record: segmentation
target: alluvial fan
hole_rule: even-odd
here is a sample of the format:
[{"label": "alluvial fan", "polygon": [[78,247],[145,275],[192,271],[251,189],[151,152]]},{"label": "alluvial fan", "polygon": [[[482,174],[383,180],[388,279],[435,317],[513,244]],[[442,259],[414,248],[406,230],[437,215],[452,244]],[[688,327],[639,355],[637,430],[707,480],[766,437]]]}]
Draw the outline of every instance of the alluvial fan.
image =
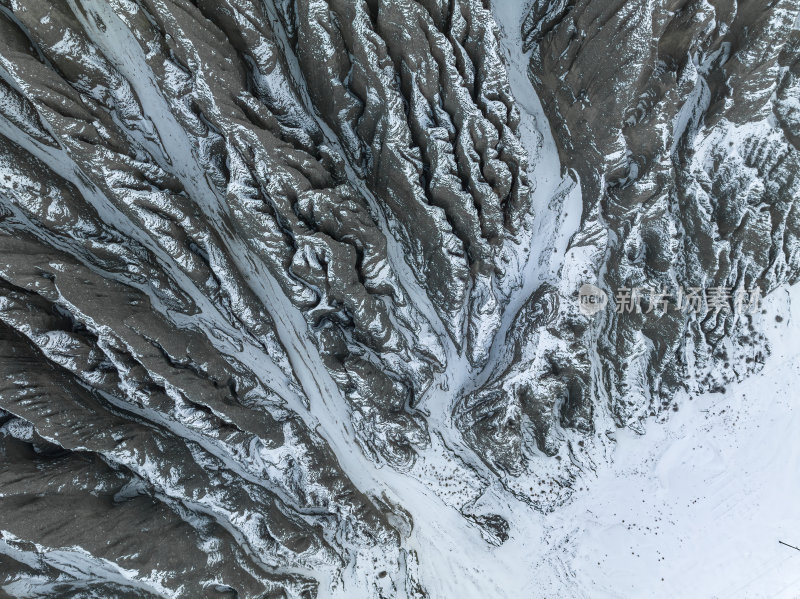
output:
[{"label": "alluvial fan", "polygon": [[[666,416],[678,389],[713,389],[757,369],[769,350],[751,315],[732,309],[738,289],[764,294],[800,278],[800,7],[795,0],[534,0],[529,3],[470,0],[0,0],[0,597],[405,597],[506,596],[515,566],[500,556],[510,540],[524,544],[531,515],[554,510],[605,453],[614,429]],[[652,306],[620,313],[613,303],[588,315],[576,299],[584,282],[613,298],[619,288],[727,288],[731,306],[698,314]]]}]

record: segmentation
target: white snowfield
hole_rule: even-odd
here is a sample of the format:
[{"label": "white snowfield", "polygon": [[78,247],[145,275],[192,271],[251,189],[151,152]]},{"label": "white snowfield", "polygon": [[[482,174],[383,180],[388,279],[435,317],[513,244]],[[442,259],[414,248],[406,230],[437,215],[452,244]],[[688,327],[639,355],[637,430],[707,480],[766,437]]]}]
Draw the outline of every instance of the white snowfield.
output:
[{"label": "white snowfield", "polygon": [[773,351],[761,373],[727,388],[727,392],[682,398],[679,410],[665,423],[650,422],[643,436],[620,429],[610,462],[600,466],[595,477],[587,477],[569,504],[542,518],[542,544],[529,559],[531,582],[517,597],[636,598],[800,598],[800,551],[778,542],[800,547],[800,410],[800,335],[800,286],[776,294],[763,304],[768,313],[761,316]]},{"label": "white snowfield", "polygon": [[[649,422],[643,436],[621,428],[604,461],[581,479],[571,500],[547,515],[498,501],[496,507],[511,522],[511,537],[503,546],[490,548],[475,538],[468,547],[469,532],[449,528],[457,520],[441,515],[442,527],[426,533],[433,545],[419,545],[420,571],[432,597],[517,597],[529,599],[619,599],[626,598],[793,599],[800,597],[800,442],[799,382],[800,378],[800,286],[771,295],[763,304],[766,314],[759,315],[773,351],[761,372],[720,392],[682,398],[667,422]],[[438,519],[428,512],[424,526],[429,527]]]},{"label": "white snowfield", "polygon": [[[189,274],[192,262],[170,266],[170,274],[197,306],[198,316],[172,314],[175,323],[217,342],[218,356],[228,356],[269,385],[269,395],[254,384],[246,405],[298,415],[297,430],[285,423],[273,447],[247,427],[229,437],[217,435],[216,423],[237,424],[245,419],[209,391],[208,404],[183,401],[184,390],[158,372],[147,376],[165,388],[158,402],[129,405],[101,390],[105,403],[158,426],[184,453],[194,480],[185,480],[156,441],[134,456],[137,446],[71,446],[127,467],[135,476],[113,500],[153,493],[195,529],[220,527],[232,545],[221,545],[214,533],[199,537],[210,567],[229,559],[244,570],[242,554],[277,577],[287,574],[319,583],[319,597],[343,599],[408,598],[421,599],[705,599],[800,598],[800,344],[800,286],[770,294],[753,326],[768,335],[770,352],[761,371],[717,393],[677,397],[676,409],[646,421],[641,432],[615,427],[608,413],[598,413],[585,453],[561,451],[556,458],[535,453],[523,475],[506,475],[471,445],[453,415],[458,401],[483,386],[506,367],[507,333],[530,296],[546,282],[566,298],[579,287],[596,248],[568,243],[579,228],[583,207],[580,182],[563,168],[544,111],[528,76],[529,56],[522,52],[520,25],[533,0],[492,0],[509,81],[521,114],[519,136],[530,158],[529,180],[535,183],[531,234],[505,249],[516,270],[501,319],[494,303],[475,335],[487,364],[477,370],[449,333],[432,300],[406,260],[407,247],[392,235],[396,225],[380,213],[378,201],[347,160],[340,166],[368,202],[388,243],[387,262],[372,276],[404,292],[392,319],[430,318],[414,332],[401,322],[398,335],[442,345],[444,372],[436,373],[413,409],[424,415],[431,442],[414,450],[415,462],[403,469],[373,457],[361,442],[346,391],[319,345],[313,343],[305,315],[262,259],[233,232],[220,233],[220,251],[204,259],[242,273],[243,287],[233,277],[220,279],[219,288],[249,311],[239,289],[250,288],[256,305],[267,306],[275,328],[264,338],[280,349],[278,362],[255,335],[239,342],[235,325]],[[164,90],[132,29],[118,15],[135,2],[69,1],[77,20],[127,82],[118,97],[135,92],[142,109],[154,138],[139,140],[209,216],[225,214],[225,199],[191,149],[212,142],[185,130]],[[0,530],[0,553],[32,569],[47,567],[77,579],[106,580],[165,597],[199,596],[180,587],[196,570],[166,571],[171,561],[155,562],[150,575],[116,565],[131,556],[97,557],[81,547],[22,546],[27,539]],[[153,245],[149,232],[79,176],[79,168],[65,152],[36,143],[37,157],[76,185],[100,217],[145,248]],[[399,534],[400,546],[352,528],[362,503],[350,499],[356,489],[374,501]],[[353,487],[328,493],[325,484],[310,476],[310,458],[314,446],[296,431],[314,431],[338,462],[328,469]],[[302,533],[275,539],[260,512],[274,494]],[[36,337],[36,344],[49,361],[71,366],[73,337],[62,331]],[[43,573],[40,579],[19,579],[0,589],[0,596],[64,596]],[[300,87],[299,100],[287,94],[279,104],[303,120],[314,108],[307,88]],[[697,92],[675,123],[680,129],[691,125],[692,107],[710,100],[706,84],[698,79]],[[274,33],[298,82],[305,76],[282,26]],[[325,142],[344,157],[347,138],[322,124]],[[257,69],[253,87],[279,88],[283,74],[262,75]],[[0,119],[0,135],[24,145],[26,133]],[[7,425],[17,440],[33,440],[34,425],[23,431],[23,416]],[[479,524],[480,519],[509,523],[508,539]],[[191,370],[158,344],[171,370]],[[119,385],[134,398],[137,378],[126,373]],[[198,67],[197,86],[211,90],[210,73]],[[303,549],[303,540],[319,535],[320,549]],[[565,491],[567,465],[580,473]],[[156,244],[156,255],[171,265],[169,250]],[[535,355],[552,351],[543,333]],[[270,49],[260,45],[256,58],[268,63]],[[270,19],[277,24],[277,3],[267,3]],[[15,328],[37,335],[21,316]],[[129,366],[120,358],[112,365],[121,373]],[[99,349],[117,350],[100,335]],[[397,351],[386,363],[414,355]],[[237,183],[248,194],[249,174]],[[68,427],[57,422],[51,427],[56,433]]]},{"label": "white snowfield", "polygon": [[[800,287],[774,293],[764,303],[765,313],[756,316],[769,340],[771,352],[761,372],[718,393],[682,397],[666,422],[649,421],[643,436],[621,428],[593,471],[585,473],[570,500],[547,515],[535,512],[497,491],[492,509],[509,520],[511,538],[499,548],[479,542],[477,532],[449,528],[459,520],[427,512],[424,527],[441,522],[425,535],[434,545],[426,545],[417,529],[411,544],[420,556],[420,576],[432,598],[515,597],[530,599],[703,598],[800,598],[800,410]],[[553,191],[558,185],[558,156],[540,104],[526,76],[527,57],[522,54],[518,28],[527,1],[494,3],[493,11],[499,25],[513,90],[523,115],[523,140],[544,178],[533,175],[542,190]],[[578,223],[551,217],[545,207],[537,207],[537,217],[546,216],[549,239],[568,239]]]}]

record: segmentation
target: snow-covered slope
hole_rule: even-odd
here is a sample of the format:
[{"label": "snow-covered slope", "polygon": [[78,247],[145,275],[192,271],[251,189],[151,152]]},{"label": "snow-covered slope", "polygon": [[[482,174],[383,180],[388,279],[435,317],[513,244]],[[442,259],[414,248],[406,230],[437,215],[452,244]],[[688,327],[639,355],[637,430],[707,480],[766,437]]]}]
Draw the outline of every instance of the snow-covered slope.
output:
[{"label": "snow-covered slope", "polygon": [[760,374],[730,385],[722,392],[680,396],[677,410],[664,422],[648,421],[643,435],[619,430],[611,457],[581,482],[583,489],[575,493],[571,501],[546,517],[547,548],[531,560],[531,588],[526,597],[562,596],[594,598],[647,597],[783,598],[800,596],[800,552],[778,542],[800,547],[800,508],[796,500],[800,491],[800,475],[795,467],[800,456],[797,381],[800,374],[800,338],[796,333],[800,316],[800,287],[777,291],[766,305],[767,313],[761,316],[772,352]]},{"label": "snow-covered slope", "polygon": [[[793,582],[767,563],[790,559],[772,537],[792,543],[794,481],[780,463],[764,465],[793,427],[794,346],[764,336],[797,330],[797,319],[734,309],[734,294],[755,289],[777,302],[800,275],[799,8],[793,0],[660,1],[292,0],[0,0],[0,592],[16,597],[431,597],[575,597],[755,593]],[[634,287],[728,287],[729,304],[700,314],[659,308],[616,313],[613,300],[593,315],[579,305],[579,289],[588,283],[599,294]],[[769,402],[745,402],[755,392],[783,394]],[[746,536],[764,544],[738,551]]]}]

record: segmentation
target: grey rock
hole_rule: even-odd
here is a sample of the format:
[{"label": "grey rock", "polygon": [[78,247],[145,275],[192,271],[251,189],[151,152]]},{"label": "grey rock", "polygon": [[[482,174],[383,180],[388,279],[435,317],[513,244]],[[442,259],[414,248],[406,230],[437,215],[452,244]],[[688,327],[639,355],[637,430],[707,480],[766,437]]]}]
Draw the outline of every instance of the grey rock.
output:
[{"label": "grey rock", "polygon": [[523,121],[490,7],[479,0],[217,0],[0,0],[0,592],[21,597],[435,597],[424,545],[465,530],[488,548],[509,542],[524,510],[554,510],[619,426],[641,431],[647,418],[666,419],[678,390],[712,390],[759,368],[769,350],[753,318],[727,308],[697,317],[678,310],[617,313],[612,302],[594,316],[579,311],[577,289],[589,282],[613,297],[618,288],[757,288],[764,295],[799,279],[800,63],[797,3],[792,0],[534,0],[518,24],[530,61],[528,73],[551,127],[564,175],[581,186],[581,219],[553,273],[544,273],[566,213],[564,190],[538,193],[535,173],[544,138]]}]

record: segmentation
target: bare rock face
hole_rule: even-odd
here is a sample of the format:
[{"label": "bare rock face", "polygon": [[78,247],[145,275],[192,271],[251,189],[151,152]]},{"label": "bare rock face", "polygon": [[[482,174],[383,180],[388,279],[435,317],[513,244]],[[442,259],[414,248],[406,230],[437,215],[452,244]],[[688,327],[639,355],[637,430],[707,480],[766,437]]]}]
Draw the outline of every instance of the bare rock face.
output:
[{"label": "bare rock face", "polygon": [[[508,365],[464,402],[462,420],[470,438],[502,471],[519,472],[527,457],[539,451],[556,454],[564,441],[593,430],[597,418],[638,429],[644,419],[673,407],[671,400],[677,389],[711,390],[760,366],[765,352],[761,335],[751,327],[752,316],[734,311],[736,293],[765,294],[800,277],[800,256],[796,129],[796,79],[798,6],[792,2],[535,2],[523,24],[523,35],[531,56],[529,72],[552,128],[563,166],[580,179],[583,201],[580,230],[572,237],[559,287],[542,286],[521,310],[506,337]],[[577,311],[576,294],[582,282],[597,285],[612,299],[623,289],[678,290],[725,289],[727,307],[693,313],[661,305],[656,295],[644,294],[640,311],[620,312],[611,301],[601,313],[587,317]]]},{"label": "bare rock face", "polygon": [[[464,355],[467,369],[483,364],[511,291],[520,285],[520,243],[531,225],[527,154],[517,136],[519,116],[505,75],[489,10],[472,0],[444,7],[431,3],[93,2],[64,3],[3,1],[0,16],[1,293],[3,448],[3,504],[4,589],[36,596],[79,587],[94,577],[93,591],[163,595],[311,596],[320,583],[336,588],[345,565],[374,553],[373,568],[384,571],[386,597],[418,588],[398,547],[404,511],[380,494],[373,463],[407,472],[432,442],[424,414],[415,407],[437,378]],[[489,532],[503,519],[476,514],[473,519]],[[30,497],[39,497],[50,517],[35,519]],[[148,530],[167,530],[155,552]],[[457,495],[447,501],[458,509],[475,497]],[[75,548],[68,568],[58,556],[67,546]],[[107,542],[103,532],[113,521],[119,529]],[[84,496],[77,513],[62,505]],[[26,555],[39,564],[29,580]],[[476,486],[470,469],[461,484]]]},{"label": "bare rock face", "polygon": [[[612,297],[619,288],[757,288],[762,295],[799,278],[800,9],[794,1],[533,0],[524,19],[501,26],[522,32],[528,74],[551,128],[558,156],[544,155],[545,131],[534,130],[525,98],[512,92],[509,63],[491,7],[477,0],[66,0],[0,0],[0,591],[15,597],[445,597],[430,550],[446,537],[456,550],[449,559],[467,559],[471,542],[482,549],[507,543],[525,510],[554,508],[607,432],[667,412],[676,389],[712,388],[757,368],[766,350],[749,317],[725,308],[698,315],[646,304],[643,312],[582,314],[575,299],[581,283],[593,283]],[[582,207],[577,231],[561,231],[565,192],[538,183],[533,173],[550,158],[580,184]],[[561,256],[555,238],[566,233],[569,243]],[[542,263],[559,265],[545,276]]]}]

